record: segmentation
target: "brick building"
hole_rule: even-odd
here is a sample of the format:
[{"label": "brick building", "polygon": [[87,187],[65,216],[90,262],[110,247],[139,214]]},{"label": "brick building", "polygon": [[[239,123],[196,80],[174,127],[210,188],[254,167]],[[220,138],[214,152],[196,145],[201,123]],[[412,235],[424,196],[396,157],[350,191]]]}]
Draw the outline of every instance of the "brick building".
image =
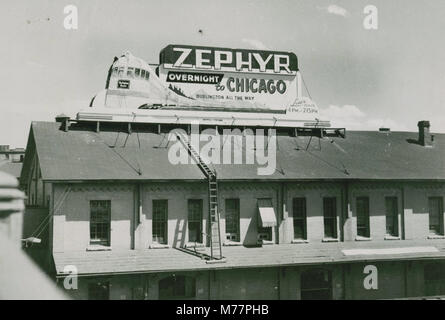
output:
[{"label": "brick building", "polygon": [[210,257],[208,183],[205,175],[196,164],[174,165],[168,161],[167,127],[138,124],[130,130],[117,124],[92,127],[80,122],[32,122],[21,177],[21,186],[26,192],[28,201],[24,224],[25,238],[42,223],[46,226],[39,235],[43,242],[26,249],[31,255],[39,255],[39,261],[60,284],[67,273],[66,266],[76,266],[79,277],[79,288],[70,292],[75,298],[146,299],[357,299],[398,298],[445,294],[445,248],[443,199],[445,195],[445,134],[430,135],[428,122],[419,122],[419,132],[393,132],[386,130],[371,132],[349,131],[342,135],[330,135],[326,128],[306,134],[297,130],[277,132],[277,170],[270,176],[257,176],[257,164],[213,165],[218,177],[218,202],[223,259],[214,264]]}]

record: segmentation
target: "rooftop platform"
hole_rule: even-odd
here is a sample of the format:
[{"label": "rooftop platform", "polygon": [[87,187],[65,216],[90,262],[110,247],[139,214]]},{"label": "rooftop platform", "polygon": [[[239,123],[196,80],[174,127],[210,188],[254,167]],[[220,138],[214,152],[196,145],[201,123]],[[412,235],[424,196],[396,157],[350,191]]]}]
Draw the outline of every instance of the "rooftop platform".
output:
[{"label": "rooftop platform", "polygon": [[53,253],[56,270],[56,276],[61,278],[65,275],[63,271],[65,265],[76,265],[79,276],[84,276],[143,273],[214,270],[246,268],[310,265],[315,264],[350,263],[355,262],[445,259],[445,240],[397,240],[383,241],[294,244],[266,245],[262,247],[249,248],[241,246],[223,247],[224,263],[208,263],[203,259],[177,248],[118,251],[92,251]]}]

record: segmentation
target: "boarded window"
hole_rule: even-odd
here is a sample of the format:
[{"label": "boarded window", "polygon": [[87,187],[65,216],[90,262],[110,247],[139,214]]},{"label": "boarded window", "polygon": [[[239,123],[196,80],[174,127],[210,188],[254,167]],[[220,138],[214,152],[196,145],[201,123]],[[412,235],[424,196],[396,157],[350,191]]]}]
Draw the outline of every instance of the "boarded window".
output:
[{"label": "boarded window", "polygon": [[357,226],[357,235],[359,236],[366,237],[370,237],[370,229],[369,224],[370,226],[369,211],[369,198],[367,197],[357,197],[356,200],[356,204]]},{"label": "boarded window", "polygon": [[332,276],[330,271],[321,269],[315,269],[306,271],[301,274],[301,300],[328,300],[332,299]]},{"label": "boarded window", "polygon": [[227,239],[233,241],[240,241],[240,203],[239,199],[226,199],[225,204],[225,215],[226,237]]},{"label": "boarded window", "polygon": [[111,200],[91,200],[90,203],[90,244],[98,244],[108,246],[110,245],[110,241],[111,207]]},{"label": "boarded window", "polygon": [[330,238],[337,238],[337,221],[336,202],[336,198],[334,197],[327,197],[323,198],[323,207],[324,229],[324,233],[325,237]]},{"label": "boarded window", "polygon": [[445,263],[441,262],[432,263],[425,265],[424,270],[424,274],[425,294],[426,296],[439,295],[445,295]]},{"label": "boarded window", "polygon": [[201,199],[188,199],[188,234],[189,242],[195,242],[202,243],[202,217],[203,203]]},{"label": "boarded window", "polygon": [[152,231],[152,237],[154,242],[161,244],[167,244],[167,232],[168,210],[168,200],[153,200],[153,208]]},{"label": "boarded window", "polygon": [[294,235],[294,239],[307,239],[306,208],[306,198],[302,197],[298,197],[300,198],[294,198],[293,201],[293,219]]},{"label": "boarded window", "polygon": [[108,281],[104,281],[100,282],[88,283],[88,299],[91,300],[109,300],[110,290],[110,286]]},{"label": "boarded window", "polygon": [[444,234],[443,233],[443,201],[442,197],[430,197],[429,200],[429,229],[430,233],[440,235]]},{"label": "boarded window", "polygon": [[159,299],[163,300],[170,299],[177,299],[192,298],[196,296],[196,288],[195,279],[191,277],[179,275],[180,276],[171,276],[163,279],[159,281]]},{"label": "boarded window", "polygon": [[386,234],[390,235],[391,236],[398,236],[398,201],[397,197],[387,197],[385,198],[386,220]]}]

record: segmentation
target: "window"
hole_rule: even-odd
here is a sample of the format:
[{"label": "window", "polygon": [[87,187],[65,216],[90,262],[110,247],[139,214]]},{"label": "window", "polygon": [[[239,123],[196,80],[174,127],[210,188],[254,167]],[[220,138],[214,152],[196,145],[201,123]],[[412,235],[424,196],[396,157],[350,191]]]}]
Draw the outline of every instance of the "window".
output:
[{"label": "window", "polygon": [[258,227],[258,239],[261,240],[272,241],[272,227]]},{"label": "window", "polygon": [[328,300],[332,299],[332,277],[331,272],[326,270],[320,269],[315,269],[306,271],[301,274],[301,300]]},{"label": "window", "polygon": [[149,78],[149,73],[147,70],[145,73],[145,79],[148,80]]},{"label": "window", "polygon": [[438,235],[442,235],[443,233],[443,202],[442,197],[430,197],[429,200],[429,229],[430,233]]},{"label": "window", "polygon": [[153,200],[153,207],[152,230],[152,238],[154,242],[161,244],[167,244],[167,232],[168,210],[168,200]]},{"label": "window", "polygon": [[336,202],[336,198],[334,197],[325,197],[327,198],[323,198],[323,204],[324,226],[324,231],[325,237],[330,238],[337,238],[337,223]]},{"label": "window", "polygon": [[138,68],[136,68],[135,71],[135,77],[138,78],[139,78],[140,74],[140,71],[142,71]]},{"label": "window", "polygon": [[195,297],[196,293],[196,288],[195,279],[191,277],[185,276],[176,276],[174,275],[163,279],[159,281],[159,299],[163,300],[168,299],[178,299],[191,298]]},{"label": "window", "polygon": [[294,198],[293,201],[293,219],[294,235],[294,239],[307,239],[307,235],[306,214],[306,198],[302,197],[300,198]]},{"label": "window", "polygon": [[277,226],[276,216],[275,212],[271,198],[265,198],[261,199],[258,199],[257,203],[258,205],[258,211],[259,215],[258,220],[259,223],[258,228],[258,240],[272,241],[272,228]]},{"label": "window", "polygon": [[356,204],[357,226],[357,235],[363,237],[370,237],[369,216],[369,198],[367,197],[357,197],[356,200]]},{"label": "window", "polygon": [[189,242],[195,242],[202,243],[202,207],[203,207],[201,199],[189,199],[188,202],[188,224]]},{"label": "window", "polygon": [[424,268],[424,274],[425,294],[426,296],[441,295],[445,295],[445,263],[441,262],[426,264]]},{"label": "window", "polygon": [[133,78],[133,72],[134,68],[130,67],[128,67],[127,72],[127,77],[132,78]]},{"label": "window", "polygon": [[110,234],[111,200],[91,200],[90,203],[90,244],[98,244],[108,246],[110,245]]},{"label": "window", "polygon": [[227,240],[236,241],[236,242],[240,241],[240,203],[239,199],[226,199],[225,204],[225,216],[226,236]]},{"label": "window", "polygon": [[141,69],[140,73],[141,72],[140,74],[142,79],[146,78],[145,77],[145,70]]},{"label": "window", "polygon": [[124,72],[124,67],[119,67],[118,72],[118,76],[121,77],[123,76]]},{"label": "window", "polygon": [[109,298],[109,282],[105,281],[106,282],[89,283],[88,286],[88,299],[91,300],[108,300]]},{"label": "window", "polygon": [[398,236],[398,201],[397,197],[386,197],[385,199],[386,217],[386,234],[392,236]]}]

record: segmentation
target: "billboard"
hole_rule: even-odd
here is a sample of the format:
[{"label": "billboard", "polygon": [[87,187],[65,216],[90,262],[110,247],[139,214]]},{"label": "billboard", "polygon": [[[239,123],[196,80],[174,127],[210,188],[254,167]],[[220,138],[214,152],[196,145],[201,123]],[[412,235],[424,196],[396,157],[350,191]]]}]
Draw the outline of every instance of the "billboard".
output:
[{"label": "billboard", "polygon": [[297,97],[297,79],[298,63],[296,55],[290,52],[222,48],[181,45],[169,45],[160,52],[159,78],[172,90],[179,95],[195,100],[242,108],[261,108],[284,109],[293,104]]}]

